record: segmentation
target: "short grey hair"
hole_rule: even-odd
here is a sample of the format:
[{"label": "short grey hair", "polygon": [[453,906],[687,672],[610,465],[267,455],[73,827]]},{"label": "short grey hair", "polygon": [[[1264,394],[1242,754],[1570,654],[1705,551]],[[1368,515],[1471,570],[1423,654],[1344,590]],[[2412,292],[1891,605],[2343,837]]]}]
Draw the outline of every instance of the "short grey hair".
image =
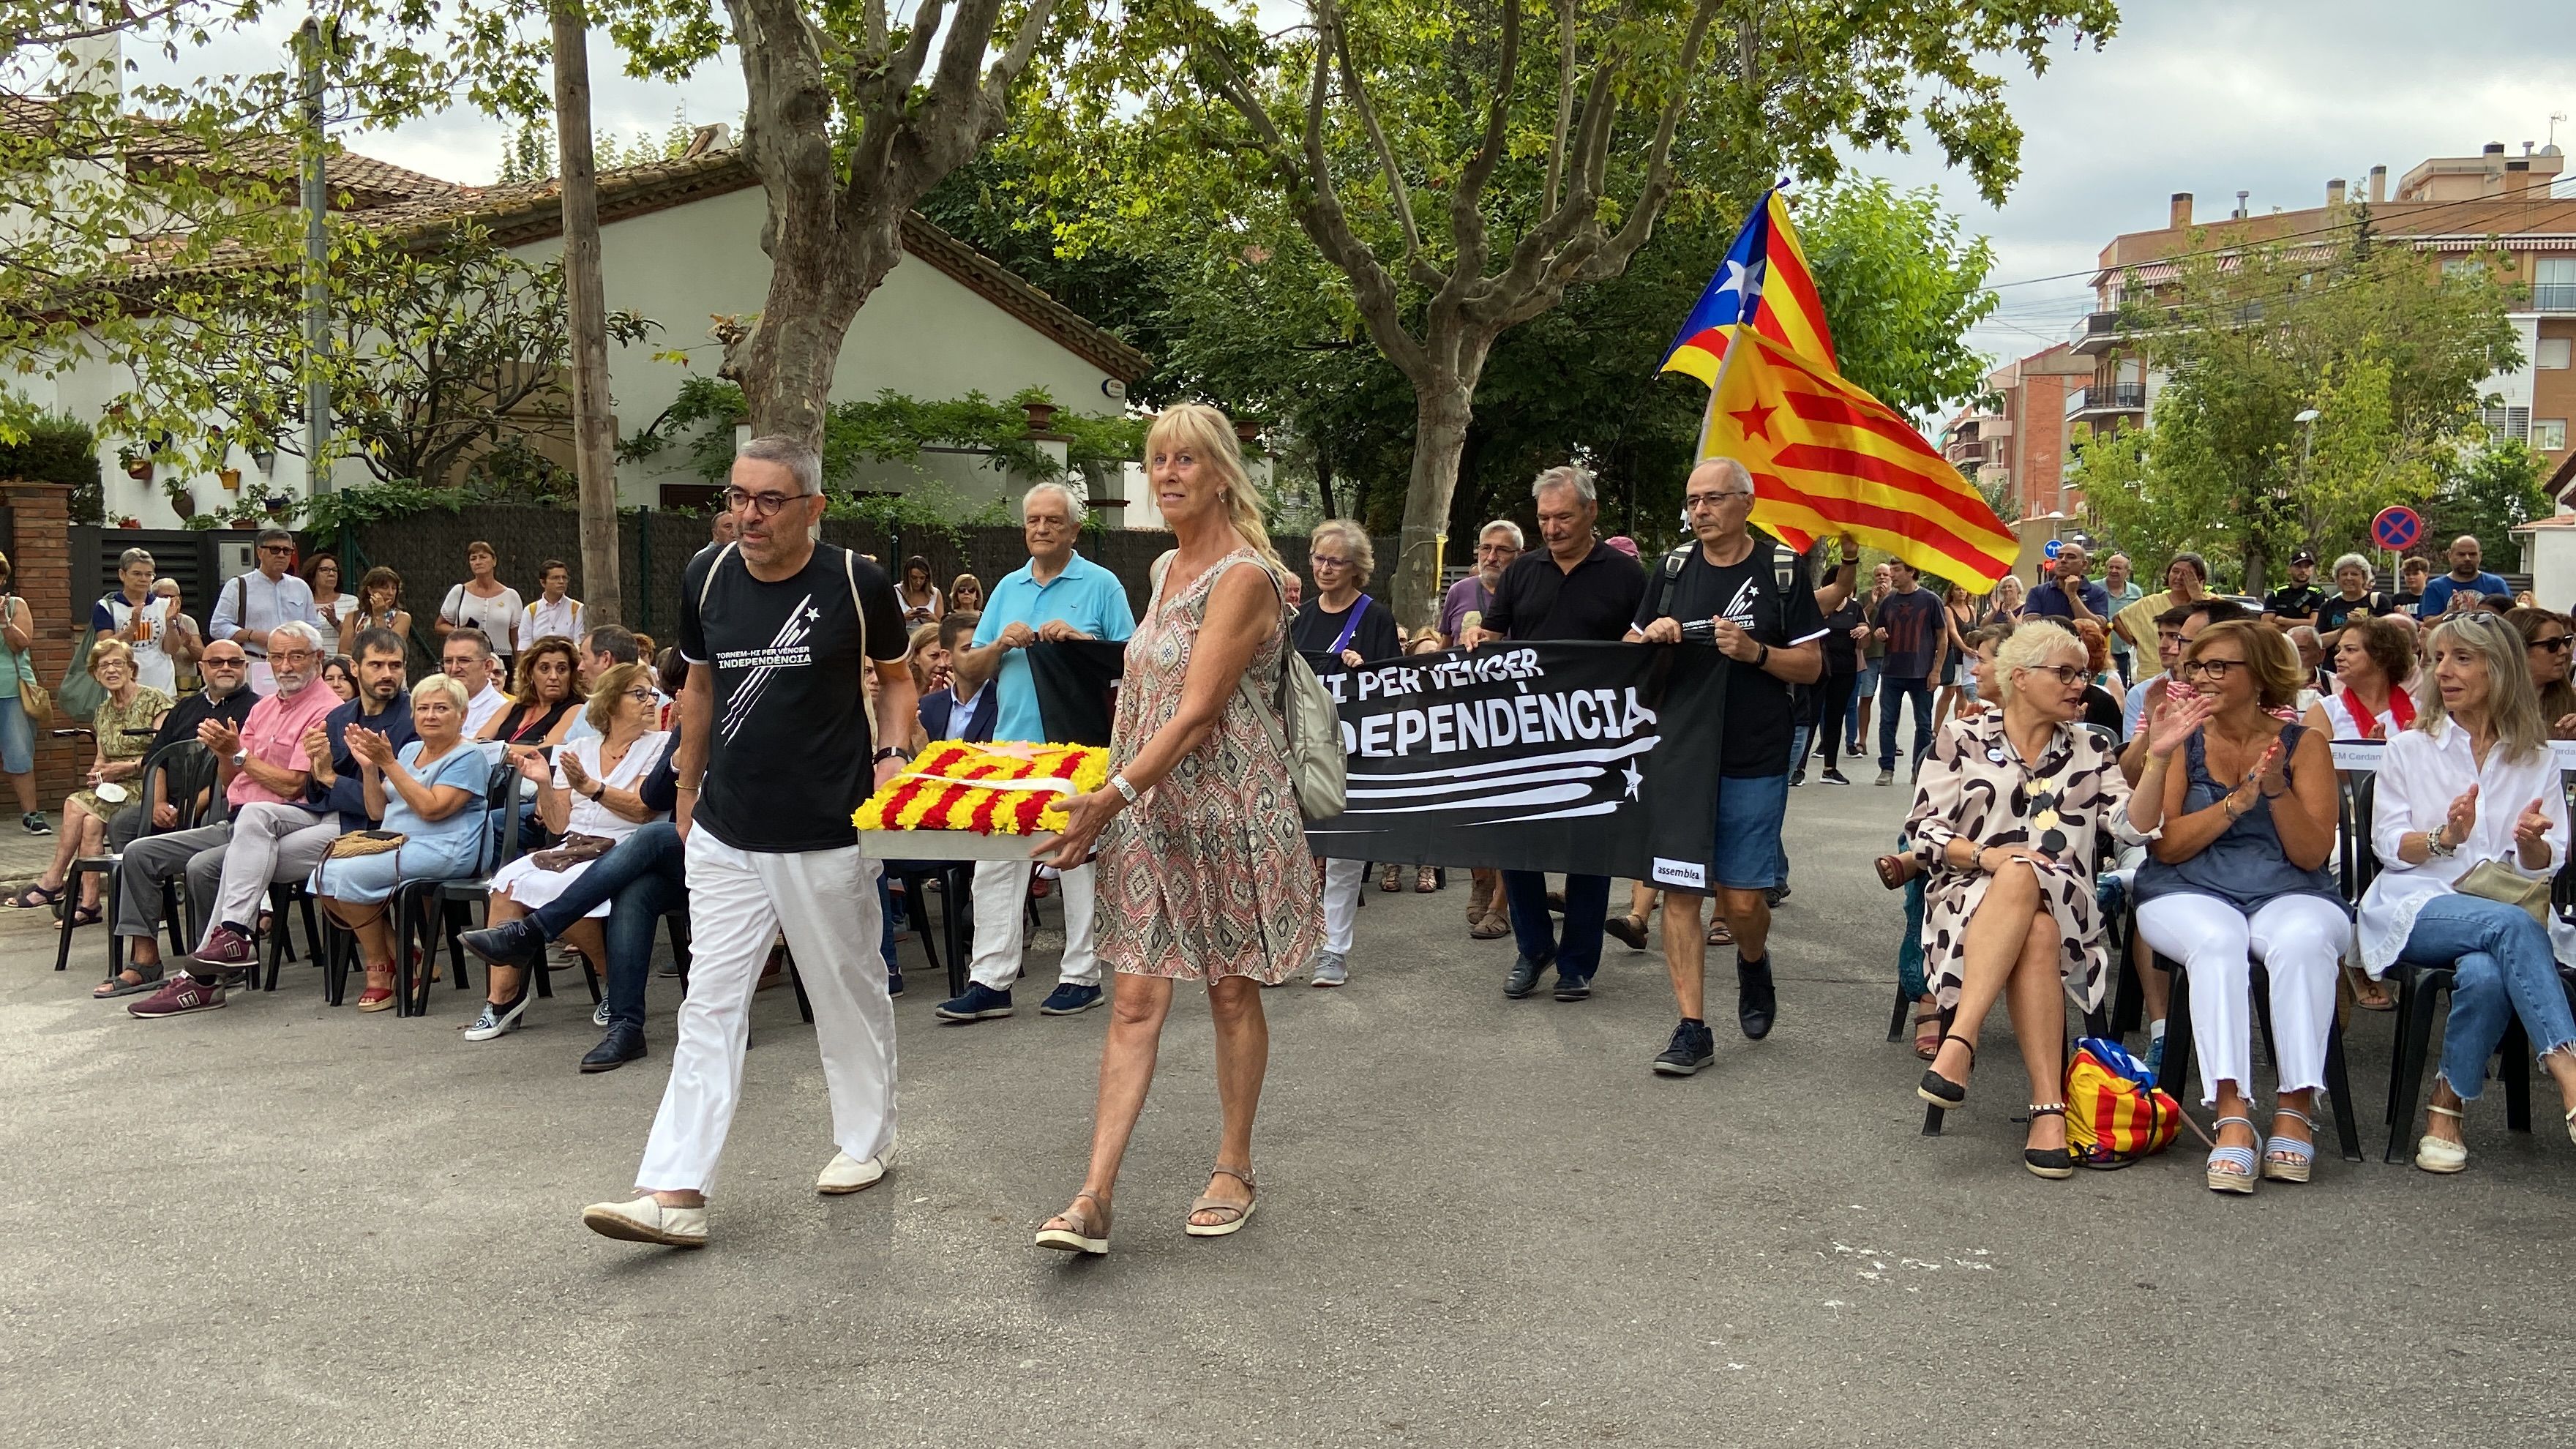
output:
[{"label": "short grey hair", "polygon": [[1355,574],[1357,586],[1364,588],[1374,574],[1374,558],[1373,545],[1364,528],[1354,521],[1345,519],[1329,519],[1315,526],[1310,535],[1310,547],[1323,544],[1328,538],[1341,538]]},{"label": "short grey hair", "polygon": [[789,435],[769,434],[750,439],[737,452],[736,461],[751,460],[783,467],[796,479],[801,495],[813,495],[822,492],[822,463],[819,451],[801,439]]},{"label": "short grey hair", "polygon": [[2082,661],[2090,662],[2087,646],[2073,631],[2054,618],[2024,619],[1997,647],[1994,679],[1998,696],[2008,700],[2014,691],[2013,672],[2038,665],[2059,652],[2072,652]]},{"label": "short grey hair", "polygon": [[1532,486],[1531,495],[1534,500],[1542,497],[1547,490],[1560,487],[1571,488],[1583,503],[1597,505],[1598,497],[1594,476],[1587,470],[1577,465],[1567,464],[1548,469],[1538,474]]},{"label": "short grey hair", "polygon": [[1497,519],[1483,526],[1476,535],[1479,543],[1498,531],[1508,535],[1512,546],[1516,551],[1526,549],[1524,532],[1517,523],[1508,519]]},{"label": "short grey hair", "polygon": [[270,647],[274,651],[276,636],[289,635],[301,639],[307,647],[319,652],[327,653],[320,631],[312,625],[302,620],[287,620],[270,631],[271,640]]},{"label": "short grey hair", "polygon": [[461,681],[442,672],[434,672],[427,675],[412,686],[410,693],[412,701],[417,705],[433,695],[445,696],[452,707],[462,714],[470,707],[470,696]]},{"label": "short grey hair", "polygon": [[2287,632],[2287,639],[2295,646],[2303,643],[2322,648],[2322,641],[2316,629],[2307,625],[2292,626]]},{"label": "short grey hair", "polygon": [[1087,520],[1087,507],[1083,499],[1064,483],[1053,481],[1044,481],[1033,486],[1024,493],[1021,505],[1021,516],[1025,521],[1029,500],[1042,492],[1054,492],[1064,499],[1069,520],[1077,528],[1084,526]]},{"label": "short grey hair", "polygon": [[149,550],[141,547],[129,547],[121,553],[118,564],[119,574],[139,561],[150,565],[155,559]]},{"label": "short grey hair", "polygon": [[2329,572],[2330,577],[2338,575],[2348,566],[2361,568],[2366,575],[2374,573],[2369,559],[2358,553],[2348,553],[2335,558]]}]

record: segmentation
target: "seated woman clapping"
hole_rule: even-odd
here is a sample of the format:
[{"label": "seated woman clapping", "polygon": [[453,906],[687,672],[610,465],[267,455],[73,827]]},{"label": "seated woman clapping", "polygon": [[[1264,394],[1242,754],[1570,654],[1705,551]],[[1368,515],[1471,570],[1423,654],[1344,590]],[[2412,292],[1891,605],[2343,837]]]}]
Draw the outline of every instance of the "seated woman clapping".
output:
[{"label": "seated woman clapping", "polygon": [[[645,805],[637,790],[668,746],[672,736],[653,728],[660,714],[652,674],[643,664],[615,664],[594,680],[584,717],[598,733],[558,745],[553,764],[529,752],[518,761],[522,777],[538,786],[537,811],[548,833],[561,837],[561,845],[509,862],[491,877],[487,926],[502,926],[549,904],[599,856],[661,814]],[[494,962],[487,971],[487,1001],[478,1020],[465,1029],[468,1041],[486,1041],[516,1028],[525,1010],[528,994],[520,965]],[[608,963],[602,924],[611,908],[604,902],[566,932],[563,939],[604,975]]]},{"label": "seated woman clapping", "polygon": [[[2278,634],[2262,624],[2240,621],[2210,625],[2186,647],[2179,673],[2195,693],[2179,702],[2159,693],[2148,710],[2149,758],[2131,801],[2131,822],[2154,837],[2134,883],[2139,933],[2150,947],[2185,966],[2205,1105],[2217,1108],[2218,1140],[2206,1167],[2206,1184],[2216,1192],[2251,1193],[2259,1176],[2298,1183],[2309,1180],[2314,1156],[2313,1093],[2323,1085],[2327,1039],[2334,1020],[2336,971],[2351,922],[2327,863],[2335,845],[2337,786],[2326,733],[2280,719],[2304,682],[2298,659]],[[2251,957],[2267,967],[2278,1094],[2269,1144],[2261,1142],[2251,1115]],[[2360,619],[2345,640],[2378,621]]]},{"label": "seated woman clapping", "polygon": [[424,677],[410,692],[417,740],[396,750],[385,735],[352,723],[344,736],[360,769],[362,794],[370,816],[382,822],[382,830],[342,837],[315,872],[310,889],[333,919],[356,936],[368,982],[357,1005],[361,1011],[381,1011],[394,1005],[396,933],[385,905],[403,881],[448,879],[471,874],[482,854],[484,813],[479,804],[491,774],[482,754],[461,733],[468,699],[464,685],[448,674]]},{"label": "seated woman clapping", "polygon": [[[2560,1092],[2571,1137],[2576,1131],[2576,1028],[2556,965],[2576,942],[2564,926],[2543,927],[2547,881],[2567,860],[2569,822],[2560,776],[2536,700],[2522,638],[2502,616],[2481,611],[2450,614],[2428,631],[2426,645],[2433,683],[2414,727],[2391,740],[2378,777],[2371,840],[2383,866],[2360,903],[2359,932],[2363,966],[2376,977],[2398,963],[2452,969],[2454,982],[2425,1134],[2417,1145],[2416,1166],[2439,1174],[2461,1171],[2468,1159],[2461,1128],[2466,1104],[2481,1094],[2488,1060],[2516,1016]],[[2506,899],[2537,888],[2540,913]]]},{"label": "seated woman clapping", "polygon": [[2095,880],[2098,831],[2134,839],[2126,818],[2128,791],[2109,742],[2080,724],[2090,672],[2085,644],[2055,620],[2023,622],[1997,649],[1992,681],[2003,708],[1949,723],[1935,739],[1906,828],[1913,854],[1927,869],[1922,943],[1934,996],[1954,1019],[1917,1091],[1924,1100],[1945,1108],[1964,1103],[1979,1030],[1998,997],[2006,1001],[2031,1086],[2031,1120],[2023,1158],[2030,1171],[2047,1178],[2071,1177],[2061,1088],[2066,1000],[2071,994],[2088,1011],[2098,1008],[2107,982]]}]

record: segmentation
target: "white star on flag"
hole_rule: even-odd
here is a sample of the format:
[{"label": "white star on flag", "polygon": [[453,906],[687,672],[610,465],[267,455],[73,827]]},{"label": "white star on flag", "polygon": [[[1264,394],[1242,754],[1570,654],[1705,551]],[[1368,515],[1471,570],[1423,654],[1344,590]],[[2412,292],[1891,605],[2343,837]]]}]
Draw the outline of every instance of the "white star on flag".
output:
[{"label": "white star on flag", "polygon": [[1726,279],[1717,290],[1721,293],[1734,291],[1748,304],[1761,296],[1763,280],[1763,264],[1756,263],[1749,266],[1729,258],[1724,263],[1728,273]]}]

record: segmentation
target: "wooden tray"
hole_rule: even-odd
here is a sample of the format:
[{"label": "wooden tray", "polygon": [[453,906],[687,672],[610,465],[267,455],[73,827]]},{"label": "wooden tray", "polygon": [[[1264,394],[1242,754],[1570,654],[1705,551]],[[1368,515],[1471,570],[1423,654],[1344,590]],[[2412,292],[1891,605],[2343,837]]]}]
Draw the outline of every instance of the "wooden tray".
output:
[{"label": "wooden tray", "polygon": [[1025,860],[1042,845],[1058,839],[1057,832],[1043,831],[1028,835],[986,834],[969,831],[939,830],[886,830],[860,829],[858,835],[863,858],[963,861]]}]

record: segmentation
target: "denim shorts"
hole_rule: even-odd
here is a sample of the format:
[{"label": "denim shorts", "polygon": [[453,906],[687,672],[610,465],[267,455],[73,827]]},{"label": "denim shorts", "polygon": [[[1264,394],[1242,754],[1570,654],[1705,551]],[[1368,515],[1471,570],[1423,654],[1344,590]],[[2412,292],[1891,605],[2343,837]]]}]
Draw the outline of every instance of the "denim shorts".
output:
[{"label": "denim shorts", "polygon": [[1768,777],[1741,778],[1727,777],[1720,779],[1711,879],[1718,888],[1740,890],[1767,890],[1785,883],[1784,827],[1789,775],[1785,773]]},{"label": "denim shorts", "polygon": [[18,696],[0,697],[0,773],[15,775],[32,771],[34,741],[32,723],[26,714]]}]

